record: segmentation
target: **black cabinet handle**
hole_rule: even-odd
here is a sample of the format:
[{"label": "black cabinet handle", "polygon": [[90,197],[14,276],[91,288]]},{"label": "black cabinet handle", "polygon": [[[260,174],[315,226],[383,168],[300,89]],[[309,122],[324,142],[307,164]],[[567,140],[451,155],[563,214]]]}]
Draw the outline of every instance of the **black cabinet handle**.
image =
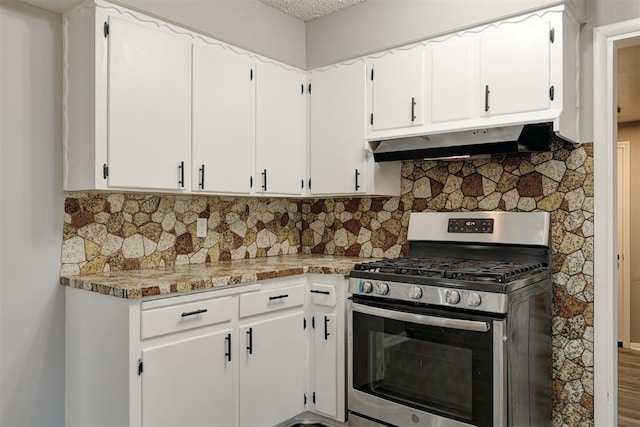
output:
[{"label": "black cabinet handle", "polygon": [[324,316],[324,339],[327,340],[330,334],[329,335],[328,328],[328,323],[330,319],[326,316]]},{"label": "black cabinet handle", "polygon": [[203,163],[202,166],[199,170],[200,174],[200,180],[199,185],[200,189],[204,189],[205,173],[205,166]]},{"label": "black cabinet handle", "polygon": [[274,296],[269,297],[269,299],[270,301],[275,300],[280,300],[288,297],[288,294],[282,294],[284,295]]},{"label": "black cabinet handle", "polygon": [[265,168],[261,174],[263,179],[262,189],[265,191],[267,190],[267,171]]},{"label": "black cabinet handle", "polygon": [[358,169],[355,169],[355,191],[358,191],[360,187],[359,182],[359,177],[360,173],[359,173]]},{"label": "black cabinet handle", "polygon": [[231,361],[231,335],[229,332],[225,338],[226,349],[225,350],[225,356],[227,357],[227,361]]},{"label": "black cabinet handle", "polygon": [[489,87],[487,84],[485,87],[485,110],[483,111],[488,112],[489,110],[489,96],[490,92]]},{"label": "black cabinet handle", "polygon": [[415,97],[412,97],[411,100],[411,121],[414,122],[416,118],[415,113],[415,105],[416,107]]},{"label": "black cabinet handle", "polygon": [[247,334],[248,344],[246,348],[248,351],[249,349],[249,354],[252,354],[252,328],[248,328],[250,329],[246,332]]},{"label": "black cabinet handle", "polygon": [[178,166],[180,174],[180,176],[179,183],[180,187],[184,188],[184,161],[181,161],[179,166]]},{"label": "black cabinet handle", "polygon": [[190,312],[183,312],[181,315],[182,318],[196,315],[200,314],[205,313],[209,310],[207,309],[201,309]]},{"label": "black cabinet handle", "polygon": [[253,178],[254,177],[250,176],[250,188],[254,187],[253,186]]},{"label": "black cabinet handle", "polygon": [[324,294],[329,295],[330,293],[330,291],[324,291],[314,290],[310,290],[311,293]]}]

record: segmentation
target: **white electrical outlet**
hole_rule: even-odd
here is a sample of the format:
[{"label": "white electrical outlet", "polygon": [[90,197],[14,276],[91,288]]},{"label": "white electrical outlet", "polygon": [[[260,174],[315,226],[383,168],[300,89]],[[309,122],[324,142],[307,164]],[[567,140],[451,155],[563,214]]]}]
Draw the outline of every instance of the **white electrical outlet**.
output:
[{"label": "white electrical outlet", "polygon": [[208,219],[206,218],[197,218],[197,223],[196,236],[199,237],[206,237],[207,235],[207,227]]}]

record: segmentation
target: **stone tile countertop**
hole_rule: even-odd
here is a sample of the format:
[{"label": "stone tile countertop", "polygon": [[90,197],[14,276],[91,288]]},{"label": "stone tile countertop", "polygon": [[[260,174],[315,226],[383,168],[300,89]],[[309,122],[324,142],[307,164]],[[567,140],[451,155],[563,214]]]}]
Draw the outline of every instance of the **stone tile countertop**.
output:
[{"label": "stone tile countertop", "polygon": [[377,260],[373,258],[366,258],[339,256],[299,254],[215,262],[211,263],[184,265],[142,270],[131,270],[68,276],[61,276],[60,281],[61,285],[100,293],[127,299],[133,299],[151,296],[183,293],[198,290],[203,290],[247,283],[263,280],[310,273],[315,274],[329,274],[348,275],[355,263]]}]

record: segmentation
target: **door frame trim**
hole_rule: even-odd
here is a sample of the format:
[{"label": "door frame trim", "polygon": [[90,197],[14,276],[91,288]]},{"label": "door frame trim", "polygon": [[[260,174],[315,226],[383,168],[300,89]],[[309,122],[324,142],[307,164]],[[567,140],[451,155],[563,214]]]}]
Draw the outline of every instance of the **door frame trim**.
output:
[{"label": "door frame trim", "polygon": [[617,282],[616,259],[617,245],[615,207],[615,180],[616,161],[614,149],[617,141],[616,98],[616,44],[620,41],[640,36],[640,18],[593,28],[594,108],[594,246],[594,425],[617,425],[617,287],[609,284]]},{"label": "door frame trim", "polygon": [[[622,149],[623,153],[622,175],[622,190],[619,185],[617,188],[617,196],[622,202],[622,210],[621,214],[622,220],[622,270],[622,307],[618,307],[618,312],[622,311],[622,326],[618,321],[618,328],[621,329],[622,343],[624,348],[630,348],[631,341],[630,332],[630,300],[630,266],[629,262],[630,250],[630,239],[623,236],[630,236],[630,150],[630,141],[619,141],[617,144],[617,149]],[[620,167],[615,170],[619,171]]]}]

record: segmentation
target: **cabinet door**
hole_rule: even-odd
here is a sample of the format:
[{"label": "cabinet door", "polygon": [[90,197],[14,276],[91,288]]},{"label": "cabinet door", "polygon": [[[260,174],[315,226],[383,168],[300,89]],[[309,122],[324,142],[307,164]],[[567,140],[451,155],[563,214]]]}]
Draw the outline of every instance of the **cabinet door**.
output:
[{"label": "cabinet door", "polygon": [[434,45],[431,49],[431,122],[436,123],[448,122],[472,118],[474,110],[477,111],[474,78],[477,72],[477,67],[475,59],[473,41],[469,39],[452,41]]},{"label": "cabinet door", "polygon": [[335,314],[319,313],[314,313],[314,320],[315,325],[314,334],[314,350],[315,364],[314,368],[315,382],[315,411],[333,418],[338,417],[338,396],[337,389],[338,385],[337,362],[338,355],[337,342],[337,317]]},{"label": "cabinet door", "polygon": [[196,191],[250,193],[250,182],[254,169],[254,127],[255,105],[254,64],[245,57],[226,51],[216,46],[193,45],[193,163],[192,187]]},{"label": "cabinet door", "polygon": [[372,61],[373,84],[372,93],[372,104],[373,122],[372,127],[373,131],[415,126],[423,123],[422,113],[423,109],[424,55],[422,47],[406,51],[394,51]]},{"label": "cabinet door", "polygon": [[116,18],[109,17],[108,54],[109,67],[108,76],[108,184],[112,187],[127,187],[180,190],[189,188],[187,182],[190,169],[191,121],[191,47],[188,41],[177,36],[139,24]]},{"label": "cabinet door", "polygon": [[142,350],[142,359],[145,367],[142,376],[142,423],[146,426],[214,426],[227,427],[233,425],[233,385],[232,362],[228,360],[230,352],[231,329]]},{"label": "cabinet door", "polygon": [[492,116],[549,109],[550,103],[550,25],[546,20],[526,24],[500,27],[480,37],[481,81],[481,89],[484,99],[484,114]]},{"label": "cabinet door", "polygon": [[365,100],[366,70],[364,62],[359,61],[353,64],[340,66],[321,71],[314,71],[311,75],[310,118],[310,189],[312,194],[346,194],[364,192],[366,188],[362,176],[357,176],[360,180],[356,189],[356,174],[363,174],[366,160],[365,143]]},{"label": "cabinet door", "polygon": [[305,99],[302,93],[305,80],[304,72],[287,69],[271,63],[262,63],[258,65],[257,85],[256,140],[256,192],[279,194],[301,194],[304,171],[303,167],[306,123],[305,122]]},{"label": "cabinet door", "polygon": [[306,363],[306,347],[303,326],[304,319],[302,309],[290,313],[271,316],[266,320],[249,323],[240,328],[241,345],[240,358],[240,395],[240,425],[244,427],[254,426],[259,427],[276,425],[304,411],[304,398]]}]

